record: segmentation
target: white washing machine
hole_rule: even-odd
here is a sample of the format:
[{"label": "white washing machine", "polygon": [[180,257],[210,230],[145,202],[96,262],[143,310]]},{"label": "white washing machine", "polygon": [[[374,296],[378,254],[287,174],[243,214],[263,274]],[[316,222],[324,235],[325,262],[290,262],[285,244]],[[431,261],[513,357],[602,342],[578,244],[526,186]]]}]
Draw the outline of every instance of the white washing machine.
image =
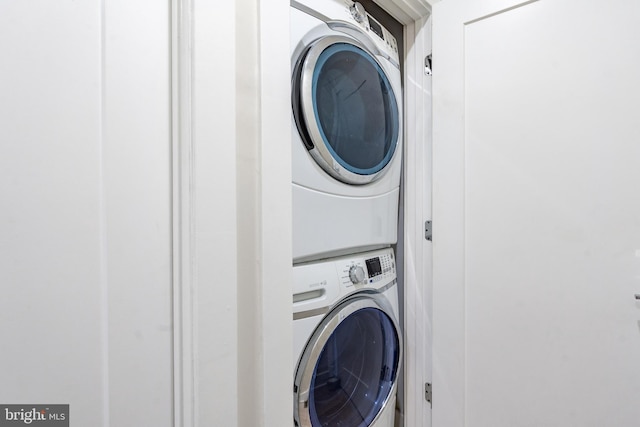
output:
[{"label": "white washing machine", "polygon": [[294,263],[386,246],[397,242],[398,208],[402,153],[402,94],[397,43],[394,37],[363,9],[362,5],[348,0],[300,0],[291,2],[292,114],[293,255]]},{"label": "white washing machine", "polygon": [[393,427],[398,374],[402,357],[402,341],[399,323],[395,257],[392,248],[387,248],[328,260],[301,264],[293,267],[294,287],[293,295],[294,361],[294,427]]}]

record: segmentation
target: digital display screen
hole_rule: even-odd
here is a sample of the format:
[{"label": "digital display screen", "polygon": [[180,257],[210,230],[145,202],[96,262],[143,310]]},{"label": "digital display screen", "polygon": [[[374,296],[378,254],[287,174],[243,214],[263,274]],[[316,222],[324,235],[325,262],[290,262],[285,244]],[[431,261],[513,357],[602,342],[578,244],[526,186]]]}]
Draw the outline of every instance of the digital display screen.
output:
[{"label": "digital display screen", "polygon": [[382,274],[382,270],[381,265],[380,258],[377,257],[375,258],[365,260],[366,265],[369,277],[373,277]]},{"label": "digital display screen", "polygon": [[370,28],[374,33],[384,40],[384,38],[382,28],[377,22],[370,17],[368,17]]}]

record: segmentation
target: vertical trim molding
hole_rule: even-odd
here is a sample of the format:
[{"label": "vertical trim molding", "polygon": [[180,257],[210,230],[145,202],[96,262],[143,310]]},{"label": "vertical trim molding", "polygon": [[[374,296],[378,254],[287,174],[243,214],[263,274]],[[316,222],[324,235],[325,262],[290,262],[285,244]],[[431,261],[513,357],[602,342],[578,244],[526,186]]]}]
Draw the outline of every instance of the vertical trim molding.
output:
[{"label": "vertical trim molding", "polygon": [[173,309],[173,328],[174,404],[174,427],[191,427],[196,425],[196,368],[194,362],[195,347],[194,332],[195,325],[194,266],[195,221],[193,217],[195,195],[193,188],[195,167],[192,128],[192,51],[193,31],[192,0],[171,0],[171,23],[172,111],[172,215]]},{"label": "vertical trim molding", "polygon": [[109,359],[109,299],[108,254],[107,211],[106,200],[107,192],[105,176],[105,164],[106,140],[107,136],[105,127],[106,117],[106,84],[105,80],[106,72],[106,0],[101,0],[100,7],[100,122],[100,160],[99,164],[100,194],[100,263],[101,309],[102,358],[103,408],[102,427],[110,427],[110,382]]},{"label": "vertical trim molding", "polygon": [[260,171],[259,194],[259,228],[260,244],[258,257],[259,267],[259,292],[261,339],[260,345],[261,361],[260,372],[262,379],[258,383],[261,388],[261,427],[292,425],[292,384],[293,358],[292,354],[293,326],[291,319],[292,301],[292,228],[291,167],[290,51],[289,1],[258,0],[259,68],[260,72],[259,87],[260,144],[259,159]]},{"label": "vertical trim molding", "polygon": [[431,274],[431,242],[427,242],[424,237],[424,221],[431,219],[431,76],[425,76],[424,60],[430,49],[430,20],[421,18],[405,26],[405,45],[410,47],[406,53],[405,70],[405,129],[404,186],[405,260],[404,264],[405,274],[405,405],[404,422],[406,426],[427,427],[431,425],[430,406],[424,401],[424,382],[431,382],[431,326],[430,322],[432,313],[431,296],[432,279]]}]

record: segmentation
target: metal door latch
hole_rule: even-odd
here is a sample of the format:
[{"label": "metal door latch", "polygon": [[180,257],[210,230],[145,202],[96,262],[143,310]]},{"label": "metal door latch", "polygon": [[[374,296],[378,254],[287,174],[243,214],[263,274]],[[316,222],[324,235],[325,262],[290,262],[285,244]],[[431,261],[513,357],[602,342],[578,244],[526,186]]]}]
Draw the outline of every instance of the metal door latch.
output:
[{"label": "metal door latch", "polygon": [[427,402],[431,404],[432,402],[432,384],[430,383],[425,383],[425,399]]},{"label": "metal door latch", "polygon": [[425,57],[425,75],[432,75],[432,54],[430,54]]}]

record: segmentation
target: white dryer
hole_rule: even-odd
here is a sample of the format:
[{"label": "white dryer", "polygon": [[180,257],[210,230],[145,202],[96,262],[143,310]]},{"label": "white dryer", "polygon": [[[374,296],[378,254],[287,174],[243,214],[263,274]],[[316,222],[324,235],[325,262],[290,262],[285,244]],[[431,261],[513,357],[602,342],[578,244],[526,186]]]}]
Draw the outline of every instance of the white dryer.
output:
[{"label": "white dryer", "polygon": [[392,248],[378,250],[317,262],[305,263],[294,266],[293,320],[294,336],[294,427],[393,427],[398,374],[402,357],[402,341],[398,318],[398,300],[395,259]]},{"label": "white dryer", "polygon": [[294,263],[391,245],[397,241],[397,225],[402,152],[402,95],[398,53],[396,39],[358,4],[348,0],[301,0],[291,2],[292,114],[293,253]]}]

